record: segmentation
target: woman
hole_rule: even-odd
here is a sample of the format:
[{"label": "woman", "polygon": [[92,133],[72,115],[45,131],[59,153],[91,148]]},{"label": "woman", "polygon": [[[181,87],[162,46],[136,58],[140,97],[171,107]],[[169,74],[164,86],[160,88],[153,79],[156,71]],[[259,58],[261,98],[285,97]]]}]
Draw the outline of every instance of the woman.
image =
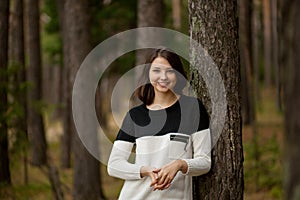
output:
[{"label": "woman", "polygon": [[[181,93],[186,84],[186,76],[179,56],[169,50],[162,48],[153,50],[146,62],[142,78],[144,84],[137,89],[136,95],[144,103],[131,109],[126,115],[121,128],[114,143],[108,164],[108,171],[109,175],[125,180],[119,199],[131,200],[136,199],[140,200],[145,199],[181,199],[192,199],[192,176],[198,176],[206,173],[210,170],[211,162],[210,152],[211,148],[211,143],[209,127],[209,117],[202,103],[196,98],[186,96]],[[135,162],[128,162],[133,148],[135,144]]]}]

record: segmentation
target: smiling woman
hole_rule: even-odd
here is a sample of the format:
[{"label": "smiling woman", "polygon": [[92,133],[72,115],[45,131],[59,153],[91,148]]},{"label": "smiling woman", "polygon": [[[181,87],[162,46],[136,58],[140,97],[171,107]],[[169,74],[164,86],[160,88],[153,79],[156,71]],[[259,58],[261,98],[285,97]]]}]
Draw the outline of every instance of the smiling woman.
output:
[{"label": "smiling woman", "polygon": [[[183,95],[182,91],[186,84],[186,78],[181,61],[178,55],[169,50],[162,48],[153,50],[146,61],[144,71],[141,78],[142,86],[138,88],[136,94],[143,103],[131,109],[126,115],[121,128],[114,143],[107,167],[109,175],[126,180],[118,199],[183,199],[187,200],[192,199],[192,176],[197,176],[206,173],[210,170],[211,162],[210,152],[211,150],[211,141],[209,125],[209,118],[204,106],[199,99]],[[136,146],[135,162],[131,164],[128,160],[135,144]]]}]

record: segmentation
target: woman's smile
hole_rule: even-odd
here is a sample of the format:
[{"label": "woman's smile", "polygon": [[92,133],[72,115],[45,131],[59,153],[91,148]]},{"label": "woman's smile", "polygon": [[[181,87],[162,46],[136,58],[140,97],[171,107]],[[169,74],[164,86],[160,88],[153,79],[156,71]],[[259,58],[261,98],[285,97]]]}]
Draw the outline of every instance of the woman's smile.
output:
[{"label": "woman's smile", "polygon": [[150,66],[149,77],[150,81],[153,86],[155,91],[158,92],[169,92],[169,90],[173,90],[173,89],[176,84],[177,79],[176,76],[175,71],[170,64],[165,58],[161,57],[157,57],[152,63],[151,68]]}]

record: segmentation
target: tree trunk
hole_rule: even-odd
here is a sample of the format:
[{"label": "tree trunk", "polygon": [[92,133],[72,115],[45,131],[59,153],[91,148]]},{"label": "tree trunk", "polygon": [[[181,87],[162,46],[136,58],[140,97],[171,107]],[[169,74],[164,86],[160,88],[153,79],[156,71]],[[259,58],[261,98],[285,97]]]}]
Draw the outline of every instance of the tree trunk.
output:
[{"label": "tree trunk", "polygon": [[179,0],[172,0],[172,10],[173,22],[173,26],[176,30],[180,30],[181,26],[181,1]]},{"label": "tree trunk", "polygon": [[[163,25],[163,1],[161,0],[138,0],[138,27],[162,27]],[[138,50],[136,54],[136,66],[139,65],[144,64],[145,58],[147,54],[147,50]],[[149,35],[146,34],[142,35],[138,35],[137,42],[139,44],[143,44],[143,42],[148,41],[150,37],[148,36],[156,33],[149,33]],[[140,76],[141,76],[142,70],[140,69],[136,69],[135,71],[137,81]],[[159,36],[155,38],[159,39]]]},{"label": "tree trunk", "polygon": [[281,28],[283,36],[281,56],[283,60],[282,67],[286,68],[285,73],[285,123],[286,127],[285,142],[285,176],[284,185],[285,199],[292,200],[300,199],[300,145],[299,147],[300,136],[299,132],[300,128],[300,120],[299,116],[300,102],[300,89],[299,85],[300,67],[299,69],[300,61],[300,40],[299,42],[300,34],[300,15],[299,11],[300,7],[300,1],[291,1],[283,0],[282,15],[282,22],[285,24]]},{"label": "tree trunk", "polygon": [[7,87],[6,85],[8,81],[7,75],[8,53],[8,43],[9,11],[9,0],[0,0],[0,58],[0,96],[0,100],[1,104],[0,109],[0,163],[0,184],[11,184],[11,179],[9,166],[8,143],[7,115],[6,117],[8,107],[7,100]]},{"label": "tree trunk", "polygon": [[270,0],[263,0],[263,7],[264,35],[264,67],[265,71],[264,72],[265,82],[265,86],[270,89],[272,82],[271,59],[272,55],[271,48],[272,46],[271,41],[272,37],[271,32],[271,15]]},{"label": "tree trunk", "polygon": [[253,123],[255,119],[254,95],[253,82],[253,75],[252,52],[251,23],[251,17],[252,11],[251,13],[252,0],[240,0],[239,3],[239,14],[240,18],[239,19],[240,41],[241,65],[241,71],[242,79],[241,77],[242,84],[241,88],[242,100],[242,105],[243,123],[248,125]]},{"label": "tree trunk", "polygon": [[66,23],[66,19],[65,12],[66,14],[65,4],[65,0],[57,0],[56,2],[57,6],[59,19],[60,23],[60,30],[63,46],[63,65],[61,73],[62,73],[62,99],[63,105],[62,112],[63,130],[63,134],[61,140],[61,166],[64,168],[71,168],[71,143],[73,135],[72,127],[71,120],[72,122],[71,109],[71,94],[72,88],[70,84],[69,78],[70,74],[70,61],[68,33],[68,29],[69,27],[65,25]]},{"label": "tree trunk", "polygon": [[260,63],[259,61],[260,57],[259,57],[261,53],[260,50],[261,49],[260,44],[259,36],[261,31],[261,25],[259,16],[260,10],[260,4],[259,0],[253,0],[253,4],[252,23],[252,36],[253,46],[252,50],[253,60],[254,80],[254,83],[255,103],[260,101],[261,97],[260,92]]},{"label": "tree trunk", "polygon": [[24,183],[27,184],[28,182],[28,171],[27,167],[28,163],[27,152],[27,147],[23,145],[28,142],[27,121],[27,103],[26,98],[23,97],[27,95],[26,89],[22,87],[26,81],[25,59],[24,44],[24,19],[23,4],[23,0],[14,0],[13,9],[13,15],[12,13],[10,36],[11,37],[10,42],[10,60],[18,67],[18,71],[14,78],[10,84],[14,87],[16,93],[16,97],[14,100],[20,107],[22,110],[22,115],[18,117],[14,124],[17,128],[17,140],[21,142],[23,147],[22,150],[24,166]]},{"label": "tree trunk", "polygon": [[277,4],[277,0],[272,0],[271,3],[272,29],[272,43],[273,47],[272,48],[273,52],[272,57],[272,61],[274,68],[275,85],[276,93],[276,103],[278,111],[281,111],[282,109],[281,94],[281,82],[279,64],[278,44],[278,20]]},{"label": "tree trunk", "polygon": [[27,25],[28,51],[29,60],[27,75],[27,79],[30,84],[30,87],[28,91],[28,134],[31,147],[31,164],[38,166],[45,165],[47,162],[47,147],[45,135],[44,125],[42,113],[40,106],[42,98],[42,70],[41,61],[40,42],[39,7],[39,1],[31,0],[26,0],[26,5]]},{"label": "tree trunk", "polygon": [[[227,1],[219,0],[215,1],[203,0],[189,0],[190,26],[190,34],[193,39],[200,43],[212,58],[217,66],[222,77],[225,86],[227,102],[227,111],[226,120],[221,134],[212,152],[212,167],[210,172],[203,176],[194,179],[194,199],[226,199],[239,200],[243,199],[243,190],[244,186],[243,175],[243,159],[242,136],[242,125],[240,107],[240,65],[239,61],[238,34],[237,0]],[[193,66],[191,69],[192,84],[200,98],[211,113],[212,107],[205,84],[211,84],[208,82],[204,83],[199,76],[196,69],[201,66],[208,71],[205,60],[205,56],[200,56],[196,57],[192,55],[197,55],[196,49],[192,45],[191,53]]]},{"label": "tree trunk", "polygon": [[[85,57],[91,49],[90,38],[90,32],[91,28],[90,23],[90,17],[89,2],[82,0],[65,0],[65,14],[68,37],[67,35],[69,51],[68,52],[70,71],[69,78],[68,76],[69,83],[72,87],[74,82],[76,73]],[[73,145],[77,148],[73,148],[74,156],[74,169],[73,196],[75,200],[96,199],[102,199],[103,197],[100,181],[100,165],[98,160],[97,160],[88,152],[80,139],[78,134],[74,134]],[[89,119],[81,119],[85,120],[86,130],[85,134],[90,138],[93,145],[98,145],[92,142],[97,142],[97,132],[96,127],[92,127]],[[72,120],[71,130],[76,130]],[[72,90],[68,91],[71,95]],[[86,97],[79,97],[84,99]]]}]

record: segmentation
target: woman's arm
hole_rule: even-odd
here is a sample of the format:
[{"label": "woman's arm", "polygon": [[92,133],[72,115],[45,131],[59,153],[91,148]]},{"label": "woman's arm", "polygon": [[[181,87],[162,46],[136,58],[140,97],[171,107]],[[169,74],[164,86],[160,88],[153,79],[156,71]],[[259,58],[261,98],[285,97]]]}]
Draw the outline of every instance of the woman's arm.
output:
[{"label": "woman's arm", "polygon": [[141,166],[134,164],[130,163],[128,160],[132,150],[134,143],[129,142],[120,140],[116,140],[113,145],[113,146],[108,163],[107,170],[109,175],[115,177],[126,180],[142,179],[140,172]]},{"label": "woman's arm", "polygon": [[193,158],[191,159],[183,159],[187,164],[187,170],[186,175],[197,176],[207,173],[210,169],[211,165],[211,137],[209,128],[204,130],[195,133],[191,135],[193,148]]},{"label": "woman's arm", "polygon": [[163,190],[168,188],[176,175],[180,170],[184,175],[197,176],[207,173],[210,169],[211,165],[211,158],[210,154],[211,150],[211,140],[209,128],[204,130],[195,133],[191,136],[192,140],[193,149],[194,153],[193,158],[189,159],[181,159],[175,160],[164,166],[160,168],[153,171],[158,174],[158,179],[157,183],[154,188],[154,190],[158,189],[159,190]]}]

